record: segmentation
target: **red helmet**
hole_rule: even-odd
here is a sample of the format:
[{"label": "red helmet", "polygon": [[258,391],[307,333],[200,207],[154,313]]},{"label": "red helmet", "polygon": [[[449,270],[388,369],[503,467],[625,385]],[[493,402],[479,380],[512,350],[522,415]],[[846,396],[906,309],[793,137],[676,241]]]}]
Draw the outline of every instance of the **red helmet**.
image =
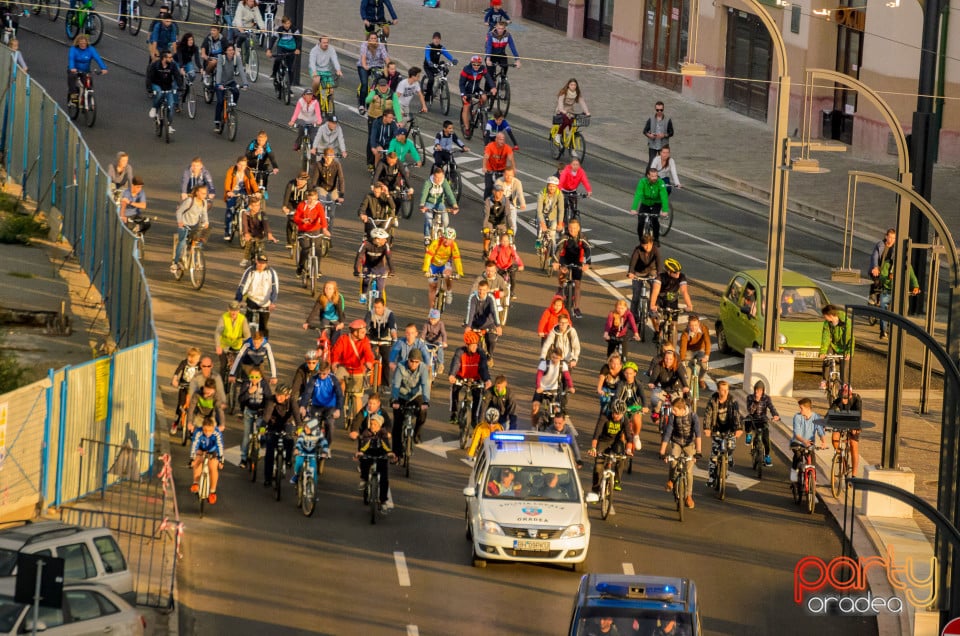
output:
[{"label": "red helmet", "polygon": [[467,345],[474,344],[478,344],[480,340],[479,334],[471,330],[469,330],[464,333],[464,343]]}]

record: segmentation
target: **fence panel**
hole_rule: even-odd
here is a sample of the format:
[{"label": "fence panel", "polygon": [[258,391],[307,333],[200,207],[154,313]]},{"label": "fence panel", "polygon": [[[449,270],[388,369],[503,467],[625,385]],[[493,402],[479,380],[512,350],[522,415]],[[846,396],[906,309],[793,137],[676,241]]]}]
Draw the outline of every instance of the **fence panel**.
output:
[{"label": "fence panel", "polygon": [[47,407],[49,418],[46,454],[45,452],[43,502],[54,503],[57,499],[57,489],[56,468],[58,464],[60,452],[63,448],[61,443],[60,428],[61,416],[65,415],[64,404],[62,398],[65,387],[64,382],[66,374],[66,369],[59,369],[51,373],[52,382]]},{"label": "fence panel", "polygon": [[98,406],[104,400],[103,393],[109,386],[108,380],[104,380],[102,376],[109,374],[109,358],[102,358],[74,367],[68,367],[65,378],[66,386],[65,416],[61,420],[64,424],[61,433],[59,463],[58,467],[60,487],[55,501],[57,505],[65,501],[71,501],[96,488],[95,481],[85,482],[81,480],[80,468],[82,453],[80,443],[83,438],[103,439],[106,419],[106,409]]},{"label": "fence panel", "polygon": [[[113,396],[108,417],[110,423],[109,438],[104,441],[117,446],[128,446],[137,451],[153,451],[152,387],[136,379],[144,377],[144,370],[152,367],[154,355],[154,343],[149,341],[140,345],[123,350],[113,356],[112,391]],[[150,469],[149,463],[139,466],[140,474]]]},{"label": "fence panel", "polygon": [[12,520],[18,517],[24,518],[24,514],[30,507],[37,508],[42,496],[44,425],[47,414],[47,390],[50,385],[49,379],[45,379],[0,396],[0,492],[4,493],[0,501],[0,520]]}]

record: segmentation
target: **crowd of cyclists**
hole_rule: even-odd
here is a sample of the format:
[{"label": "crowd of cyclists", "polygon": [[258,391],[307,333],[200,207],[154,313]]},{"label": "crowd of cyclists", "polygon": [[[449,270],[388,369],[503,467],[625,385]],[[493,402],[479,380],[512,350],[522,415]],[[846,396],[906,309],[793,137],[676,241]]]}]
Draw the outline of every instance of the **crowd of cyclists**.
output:
[{"label": "crowd of cyclists", "polygon": [[[572,377],[581,357],[581,285],[591,265],[591,247],[582,228],[577,199],[593,194],[587,174],[576,156],[550,176],[536,196],[537,247],[553,245],[548,261],[557,278],[557,292],[535,328],[540,338],[531,388],[512,388],[504,374],[494,375],[496,346],[505,329],[505,307],[517,297],[519,273],[526,269],[515,242],[518,215],[529,207],[518,174],[517,140],[503,112],[493,111],[483,130],[483,271],[465,294],[463,324],[447,331],[455,281],[471,270],[458,243],[459,197],[449,178],[455,152],[469,150],[446,119],[426,150],[433,162],[418,194],[409,169],[427,163],[409,137],[415,114],[428,111],[441,64],[458,64],[436,32],[424,48],[423,64],[401,75],[390,57],[385,37],[398,18],[389,1],[362,1],[361,14],[367,35],[358,58],[357,111],[367,119],[366,162],[372,181],[352,191],[362,193],[357,215],[364,234],[353,263],[364,318],[347,319],[347,299],[333,279],[325,278],[302,328],[319,334],[289,382],[281,382],[270,339],[269,318],[278,301],[280,280],[261,244],[278,241],[265,213],[270,177],[280,171],[276,150],[264,130],[256,134],[223,177],[223,241],[240,237],[245,245],[237,291],[211,330],[220,373],[212,373],[214,359],[191,347],[171,381],[179,389],[177,429],[188,427],[195,481],[205,460],[211,467],[211,503],[215,503],[228,406],[235,403],[242,422],[240,468],[246,468],[250,441],[262,432],[269,463],[278,442],[301,449],[329,457],[336,421],[342,418],[363,459],[362,476],[377,459],[384,510],[392,508],[385,459],[403,457],[402,420],[407,407],[416,408],[415,441],[418,445],[431,400],[442,401],[437,383],[448,380],[450,425],[458,425],[456,407],[464,390],[472,393],[471,425],[476,428],[469,455],[490,431],[526,427],[575,433],[568,402],[577,391]],[[728,433],[763,439],[765,465],[771,464],[767,421],[780,418],[759,382],[742,413],[724,381],[707,401],[702,422],[690,397],[691,381],[704,390],[711,348],[708,330],[697,317],[680,261],[660,254],[660,216],[668,211],[670,191],[681,186],[667,143],[674,129],[659,102],[643,133],[649,139],[650,161],[638,183],[630,211],[638,216],[638,240],[627,271],[634,284],[630,301],[618,300],[607,315],[602,334],[607,356],[596,383],[597,414],[588,455],[639,453],[644,417],[658,430],[660,458],[701,455],[701,435],[713,436],[708,479],[715,479],[719,440]],[[309,254],[319,252],[318,241],[332,238],[336,211],[347,193],[341,160],[349,154],[337,115],[321,110],[317,91],[331,90],[342,73],[336,50],[322,35],[308,55],[313,84],[299,95],[287,125],[305,130],[311,162],[284,186],[279,206],[286,218],[283,236],[288,249],[297,249],[296,275],[303,278]],[[235,50],[249,29],[264,29],[256,0],[245,0],[238,6],[218,5],[235,28],[213,26],[198,47],[192,33],[181,36],[163,8],[151,32],[147,81],[154,96],[150,118],[165,98],[171,112],[180,110],[175,87],[198,72],[216,88],[218,132],[225,92],[238,93],[249,84]],[[390,253],[403,204],[412,198],[423,215],[423,275],[429,278],[429,310],[402,328],[386,301],[386,280],[398,271]],[[461,130],[471,138],[470,104],[496,97],[495,75],[521,63],[508,18],[499,5],[488,9],[484,55],[473,55],[460,73]],[[178,239],[170,270],[178,275],[189,240],[205,242],[219,221],[209,215],[218,183],[198,156],[184,170],[176,215]],[[648,328],[638,304],[645,292],[649,299],[650,328],[658,334],[662,312],[679,311],[681,300],[689,315],[685,328],[670,342],[660,338],[645,374],[627,346]],[[556,111],[561,136],[577,112],[590,115],[578,82],[571,77],[557,95]],[[137,201],[143,186],[124,156],[111,166],[111,179],[125,205]],[[81,34],[69,51],[69,86],[94,63],[107,70],[98,53]],[[273,75],[282,71],[281,62],[301,53],[302,38],[283,17],[274,51]],[[853,344],[833,335],[843,318],[824,310],[826,348],[849,356]],[[532,392],[529,422],[521,422],[520,394]],[[688,462],[686,505],[692,509],[692,462]],[[795,425],[797,445],[808,443],[805,425]],[[695,360],[701,372],[693,381],[686,367]],[[623,466],[618,461],[615,488],[619,490]],[[596,490],[602,463],[597,460],[593,485]]]}]

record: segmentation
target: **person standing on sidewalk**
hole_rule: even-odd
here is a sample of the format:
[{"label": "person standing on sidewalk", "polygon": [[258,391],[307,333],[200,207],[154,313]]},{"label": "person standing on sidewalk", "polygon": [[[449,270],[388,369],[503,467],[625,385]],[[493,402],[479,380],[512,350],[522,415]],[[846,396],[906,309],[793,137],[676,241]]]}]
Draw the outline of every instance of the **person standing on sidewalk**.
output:
[{"label": "person standing on sidewalk", "polygon": [[655,115],[649,118],[644,126],[643,133],[647,138],[649,156],[648,161],[648,167],[664,146],[669,145],[669,140],[674,134],[674,129],[672,124],[672,120],[664,115],[664,103],[661,101],[657,101],[655,107]]}]

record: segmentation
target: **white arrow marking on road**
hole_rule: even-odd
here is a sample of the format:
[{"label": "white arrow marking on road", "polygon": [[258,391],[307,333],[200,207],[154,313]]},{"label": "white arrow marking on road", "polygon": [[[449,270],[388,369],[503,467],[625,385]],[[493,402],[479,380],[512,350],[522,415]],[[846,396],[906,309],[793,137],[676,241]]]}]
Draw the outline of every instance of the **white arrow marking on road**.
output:
[{"label": "white arrow marking on road", "polygon": [[417,450],[422,450],[430,453],[445,459],[447,452],[453,451],[459,449],[459,440],[452,440],[448,442],[444,442],[442,437],[438,436],[433,439],[426,441],[417,446]]},{"label": "white arrow marking on road", "polygon": [[404,554],[402,551],[394,551],[394,556],[398,577],[398,582],[401,587],[410,587],[411,585],[409,574]]},{"label": "white arrow marking on road", "polygon": [[739,365],[742,365],[744,361],[743,358],[735,357],[730,357],[717,360],[711,359],[709,365],[710,369],[716,369]]},{"label": "white arrow marking on road", "polygon": [[[239,445],[224,449],[224,462],[239,466],[241,454],[241,447]],[[264,449],[260,448],[260,457],[264,457]]]},{"label": "white arrow marking on road", "polygon": [[624,562],[622,565],[623,575],[635,575],[634,567],[632,563]]},{"label": "white arrow marking on road", "polygon": [[[731,472],[728,472],[727,480],[728,484],[735,486],[741,492],[750,488],[760,483],[759,481],[746,476]],[[705,480],[708,478],[708,471],[695,466],[694,471],[694,475]]]}]

